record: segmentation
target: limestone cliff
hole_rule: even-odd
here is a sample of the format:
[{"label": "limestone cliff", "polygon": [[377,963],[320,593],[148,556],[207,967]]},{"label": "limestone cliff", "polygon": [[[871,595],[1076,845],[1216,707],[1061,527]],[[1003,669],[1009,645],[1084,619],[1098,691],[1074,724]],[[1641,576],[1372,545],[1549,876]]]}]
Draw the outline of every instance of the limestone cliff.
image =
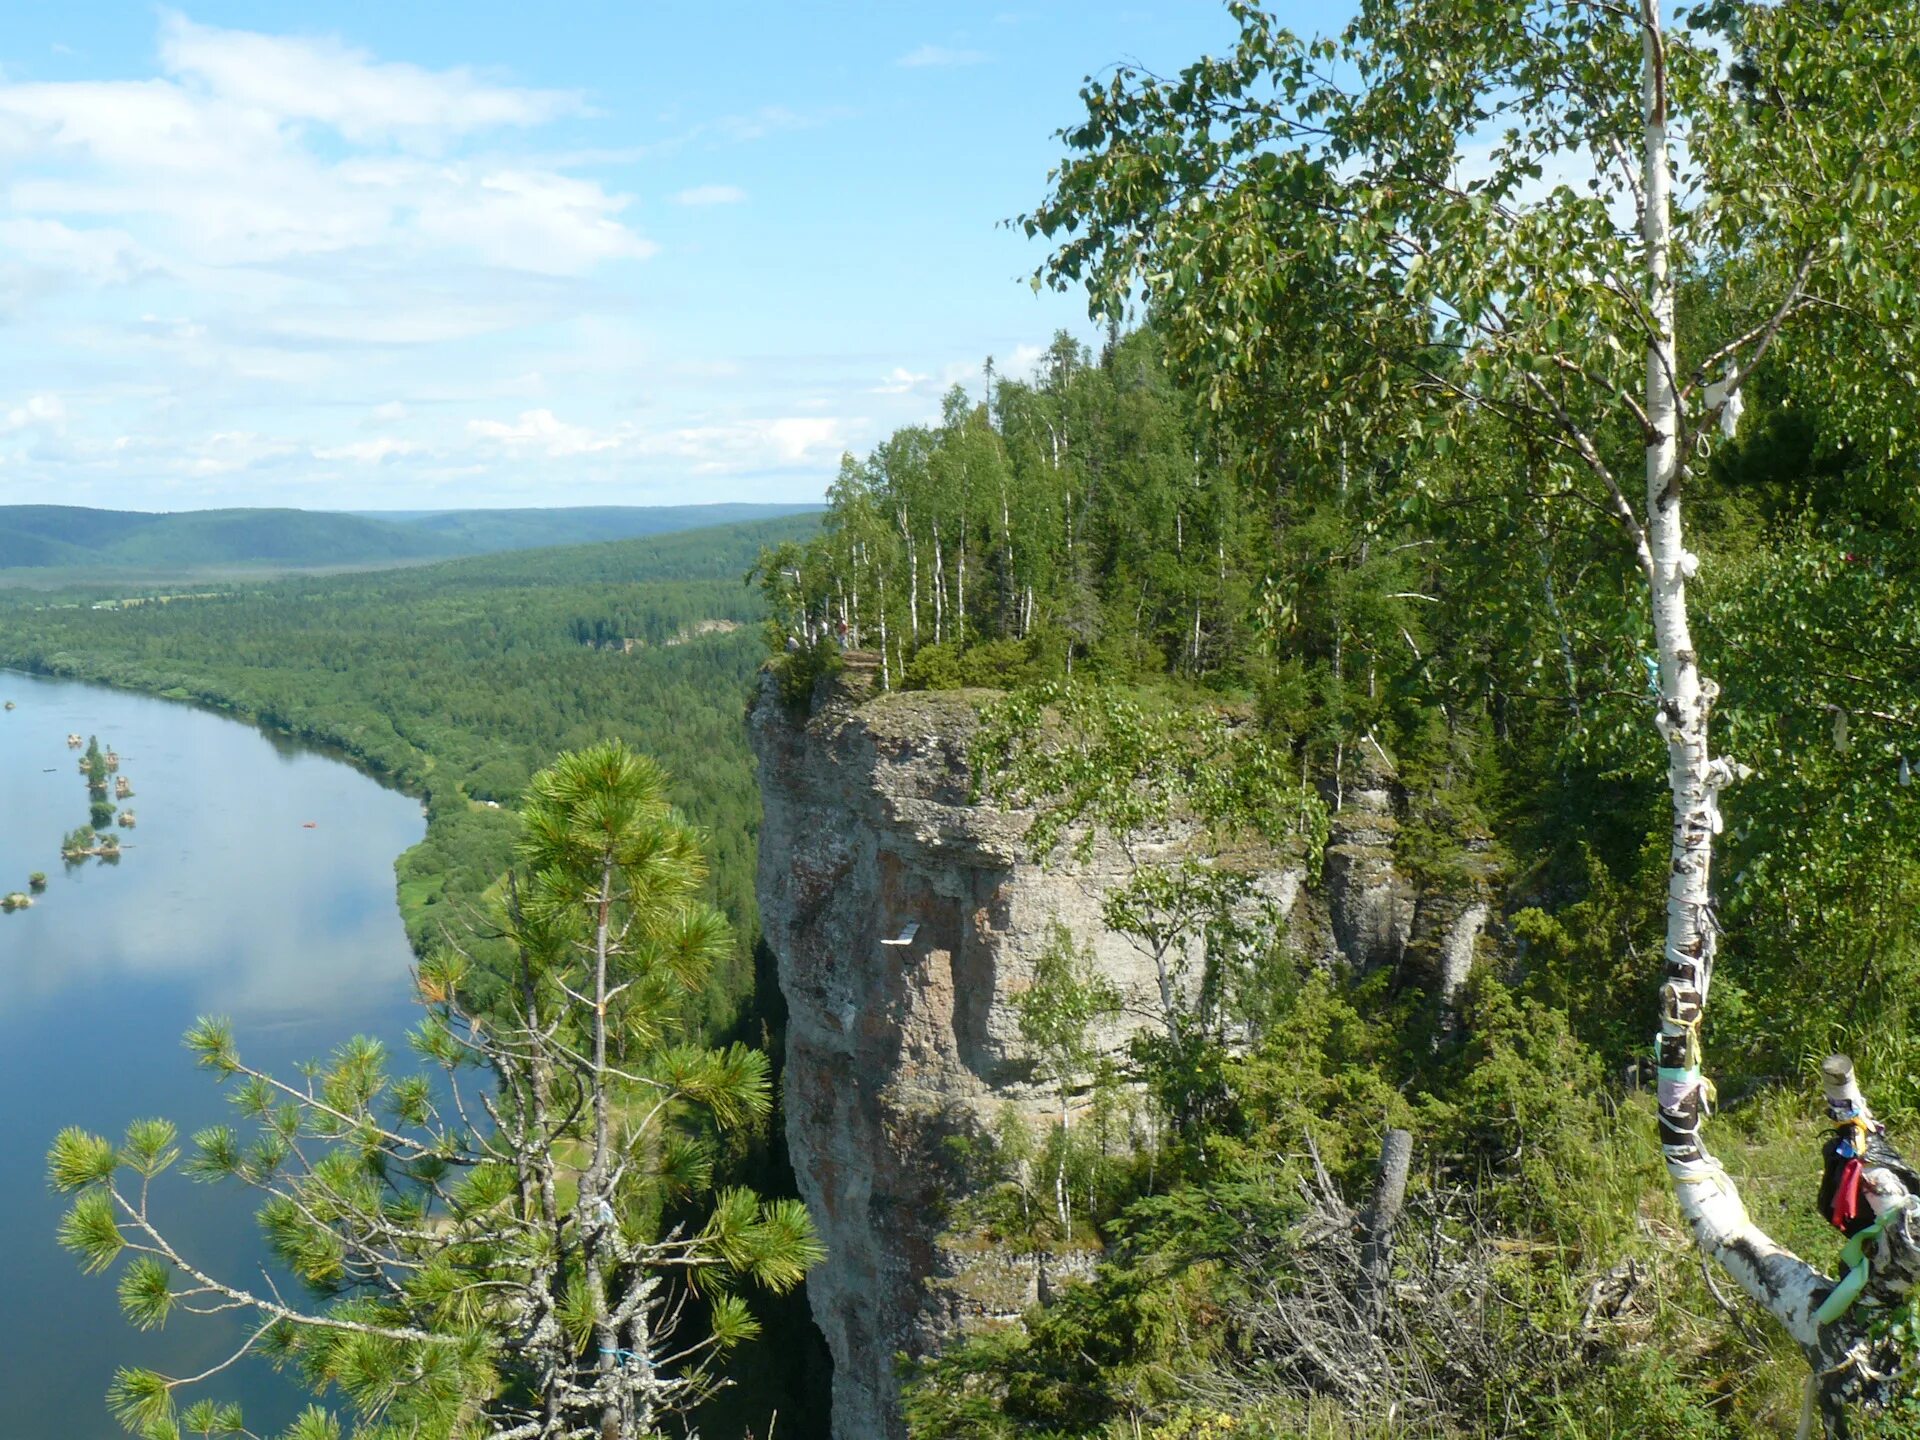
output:
[{"label": "limestone cliff", "polygon": [[[789,1010],[784,1110],[793,1167],[831,1256],[808,1281],[813,1310],[833,1356],[835,1440],[880,1440],[901,1435],[895,1355],[923,1353],[956,1326],[1014,1316],[1034,1297],[1032,1270],[942,1236],[952,1180],[941,1154],[944,1137],[990,1125],[1009,1104],[1050,1125],[1054,1106],[1021,1042],[1013,1000],[1030,982],[1034,958],[1056,918],[1093,949],[1098,966],[1136,1004],[1099,1039],[1116,1051],[1152,1005],[1157,979],[1149,959],[1101,924],[1101,901],[1130,871],[1116,847],[1096,845],[1087,860],[1041,866],[1021,844],[1029,817],[971,801],[966,751],[977,697],[951,692],[867,696],[857,670],[797,721],[769,678],[749,718],[766,815],[759,839],[759,906]],[[1359,967],[1399,963],[1413,940],[1420,899],[1393,870],[1390,783],[1383,766],[1351,796],[1337,820],[1321,874],[1278,861],[1261,886],[1294,926],[1301,953]],[[1446,915],[1442,941],[1457,950],[1467,907]],[[1175,829],[1147,848],[1169,853],[1187,838]]]}]

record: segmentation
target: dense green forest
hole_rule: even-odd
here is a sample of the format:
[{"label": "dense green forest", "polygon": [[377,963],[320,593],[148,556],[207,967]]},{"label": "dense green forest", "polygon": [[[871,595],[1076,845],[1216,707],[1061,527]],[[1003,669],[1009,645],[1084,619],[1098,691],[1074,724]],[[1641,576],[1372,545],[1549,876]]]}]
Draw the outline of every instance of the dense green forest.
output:
[{"label": "dense green forest", "polygon": [[127,574],[184,576],[212,571],[339,570],[387,566],[455,556],[618,540],[794,513],[807,507],[755,503],[677,506],[542,508],[348,514],[279,509],[237,509],[158,513],[102,510],[60,505],[0,505],[0,568],[10,583],[59,584],[79,577],[98,579]]},{"label": "dense green forest", "polygon": [[455,552],[472,554],[601,542],[778,517],[818,509],[813,505],[718,502],[709,504],[636,506],[586,506],[516,509],[475,509],[432,512],[366,512],[366,518],[402,525],[407,529],[435,536]]},{"label": "dense green forest", "polygon": [[429,809],[428,836],[399,862],[402,909],[417,944],[428,945],[448,924],[461,928],[480,895],[504,871],[513,827],[509,808],[531,775],[560,751],[618,734],[642,743],[673,775],[675,801],[710,835],[711,892],[736,923],[740,948],[711,991],[715,1023],[723,1023],[750,994],[754,926],[753,864],[757,803],[739,714],[760,654],[753,630],[761,602],[740,578],[767,541],[806,533],[817,522],[797,517],[596,546],[522,552],[349,577],[291,580],[167,600],[137,594],[0,592],[0,663],[119,685],[216,706],[277,730],[342,749],[374,773],[423,796]]},{"label": "dense green forest", "polygon": [[[1120,1073],[1151,1084],[1167,1116],[1202,1114],[1145,1166],[1075,1156],[1094,1208],[1064,1237],[1011,1198],[975,1217],[1017,1248],[1101,1241],[1110,1255],[1094,1285],[925,1367],[913,1396],[916,1435],[1094,1435],[1127,1416],[1179,1417],[1154,1434],[1201,1435],[1223,1415],[1261,1434],[1366,1434],[1374,1400],[1413,1398],[1453,1428],[1500,1390],[1512,1409],[1484,1428],[1575,1435],[1772,1433],[1799,1404],[1793,1359],[1746,1321],[1724,1317],[1660,1208],[1660,1154],[1649,1104],[1621,1068],[1643,1053],[1661,943],[1666,792],[1646,752],[1652,640],[1607,567],[1615,539],[1572,494],[1545,508],[1524,504],[1526,462],[1490,432],[1446,456],[1356,455],[1319,473],[1285,472],[1213,418],[1148,328],[1087,354],[1063,336],[1034,384],[1000,380],[985,405],[954,395],[942,426],[904,431],[844,469],[822,537],[763,557],[775,638],[817,637],[783,661],[799,680],[839,663],[834,636],[887,654],[885,683],[908,688],[1024,684],[1042,714],[1080,691],[1132,697],[1118,725],[1164,715],[1165,754],[1183,752],[1182,727],[1217,709],[1256,718],[1265,741],[1332,806],[1372,740],[1394,756],[1405,818],[1395,842],[1403,872],[1433,883],[1493,858],[1503,913],[1447,1040],[1436,1039],[1434,1001],[1409,974],[1329,978],[1297,959],[1284,982],[1221,1009],[1223,1035],[1261,1008],[1259,1044],[1177,1056],[1138,1046]],[[1830,414],[1778,372],[1756,378],[1744,427],[1693,479],[1702,645],[1714,655],[1723,733],[1754,764],[1720,860],[1724,961],[1708,1049],[1739,1136],[1726,1160],[1764,1200],[1773,1232],[1828,1264],[1837,1240],[1813,1212],[1819,1144],[1803,1099],[1808,1056],[1843,1047],[1872,1067],[1877,1108],[1898,1126],[1920,1114],[1914,1050],[1920,857],[1911,774],[1920,763],[1920,597],[1911,491],[1848,446]],[[1485,1273],[1455,1277],[1490,1307],[1454,1379],[1413,1378],[1461,1338],[1444,1304],[1406,1319],[1404,1373],[1355,1381],[1300,1353],[1260,1359],[1262,1289],[1301,1283],[1291,1245],[1317,1218],[1295,1186],[1309,1133],[1347,1195],[1365,1195],[1382,1123],[1409,1125],[1424,1157],[1423,1221],[1480,1237]],[[1591,1317],[1628,1275],[1658,1275],[1665,1299],[1634,1299],[1615,1328]],[[1026,1140],[975,1158],[987,1183],[1023,1193]],[[1087,763],[1126,776],[1152,746],[1108,737]]]},{"label": "dense green forest", "polygon": [[[1850,1051],[1896,1138],[1919,1117],[1920,582],[1910,433],[1912,312],[1880,310],[1871,341],[1853,323],[1914,293],[1905,271],[1863,300],[1802,302],[1819,244],[1796,279],[1762,218],[1731,252],[1703,238],[1670,278],[1683,354],[1754,354],[1737,396],[1690,381],[1683,457],[1642,504],[1621,489],[1662,439],[1635,396],[1677,384],[1663,334],[1593,272],[1639,262],[1640,238],[1570,191],[1507,210],[1423,178],[1424,150],[1531,96],[1549,119],[1513,112],[1506,200],[1599,108],[1566,119],[1552,76],[1451,10],[1419,26],[1380,6],[1322,49],[1293,40],[1259,9],[1236,6],[1241,48],[1168,79],[1128,71],[1089,86],[1052,192],[1026,224],[1057,247],[1040,280],[1090,289],[1098,314],[1147,319],[1091,354],[1063,335],[1031,382],[1003,377],[843,466],[821,536],[767,551],[759,573],[796,703],[846,645],[873,652],[886,687],[1012,686],[976,756],[985,788],[1057,818],[1125,833],[1180,805],[1219,822],[1213,869],[1143,869],[1164,909],[1206,916],[1251,816],[1224,802],[1243,788],[1297,816],[1391,770],[1397,867],[1425,887],[1488,885],[1496,915],[1465,988],[1443,996],[1417,966],[1329,974],[1274,929],[1222,952],[1198,920],[1188,937],[1214,959],[1196,1003],[1107,1063],[1150,1096],[1159,1143],[1121,1161],[1097,1137],[1125,1091],[1081,1076],[1092,1118],[1077,1134],[976,1136],[961,1160],[987,1197],[954,1220],[1031,1255],[1098,1244],[1096,1278],[921,1365],[909,1394],[912,1433],[922,1437],[1483,1434],[1756,1436],[1791,1433],[1801,1411],[1804,1353],[1693,1249],[1709,1235],[1688,1185],[1738,1179],[1747,1217],[1820,1269],[1859,1268],[1814,1200],[1822,1173],[1818,1057]],[[1684,877],[1662,742],[1686,727],[1673,679],[1698,665],[1727,767],[1724,833],[1716,787],[1683,837],[1718,836],[1702,929],[1719,954],[1711,1024],[1673,1013],[1673,915]],[[1361,1250],[1365,1202],[1386,1128],[1414,1135],[1413,1229],[1390,1281]],[[1639,40],[1592,12],[1547,36],[1637,74]],[[1890,1309],[1852,1333],[1898,1363],[1912,1332],[1896,1280]],[[1053,1218],[1033,1178],[1040,1154],[1071,1171],[1083,1212]],[[1821,277],[1825,297],[1906,261],[1851,252]],[[1683,491],[1687,548],[1654,566],[1648,544]],[[1678,653],[1660,599],[1684,579],[1693,634]],[[1718,1163],[1692,1147],[1714,1091],[1724,1109]],[[1658,1053],[1659,1103],[1646,1038],[1658,1018],[1683,1049]],[[1885,346],[1877,375],[1850,368],[1849,344]],[[1224,714],[1246,759],[1200,742]],[[1336,53],[1369,79],[1353,91],[1324,78]]]}]

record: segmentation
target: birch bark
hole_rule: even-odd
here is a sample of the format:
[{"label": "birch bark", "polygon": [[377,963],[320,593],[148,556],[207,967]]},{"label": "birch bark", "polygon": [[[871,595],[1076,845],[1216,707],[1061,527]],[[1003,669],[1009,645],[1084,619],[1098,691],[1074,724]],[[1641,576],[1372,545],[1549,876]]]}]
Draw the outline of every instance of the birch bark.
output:
[{"label": "birch bark", "polygon": [[1717,934],[1710,891],[1713,838],[1720,828],[1717,792],[1738,773],[1727,760],[1710,757],[1707,725],[1718,688],[1701,674],[1689,626],[1686,585],[1696,563],[1685,549],[1680,504],[1682,439],[1674,328],[1676,285],[1670,266],[1672,189],[1665,44],[1657,0],[1642,0],[1644,141],[1642,181],[1645,276],[1651,328],[1646,360],[1646,531],[1653,626],[1658,653],[1660,698],[1655,722],[1668,748],[1672,819],[1669,884],[1657,1051],[1661,1142],[1677,1201],[1701,1249],[1719,1261],[1746,1293],[1776,1316],[1800,1345],[1811,1350],[1819,1339],[1813,1313],[1831,1285],[1823,1275],[1769,1238],[1749,1217],[1734,1183],[1703,1145],[1707,1084],[1701,1065],[1699,1033],[1711,981]]}]

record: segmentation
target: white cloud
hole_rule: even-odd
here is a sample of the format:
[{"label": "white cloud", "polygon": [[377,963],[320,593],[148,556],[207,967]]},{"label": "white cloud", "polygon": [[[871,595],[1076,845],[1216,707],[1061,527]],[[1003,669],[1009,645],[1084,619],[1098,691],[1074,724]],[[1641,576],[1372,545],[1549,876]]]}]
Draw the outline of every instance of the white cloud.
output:
[{"label": "white cloud", "polygon": [[340,446],[316,448],[312,451],[314,458],[322,460],[345,460],[365,464],[380,464],[392,458],[416,455],[423,452],[423,447],[414,442],[394,437],[379,437],[373,439],[348,443]]},{"label": "white cloud", "polygon": [[[570,488],[669,487],[695,476],[741,476],[726,492],[818,490],[844,447],[871,438],[877,423],[853,416],[881,394],[918,406],[927,376],[862,357],[762,354],[727,360],[694,358],[655,309],[639,263],[656,253],[612,168],[671,150],[704,157],[682,187],[654,184],[676,206],[763,203],[761,188],[727,183],[725,148],[820,126],[849,112],[767,106],[731,114],[650,115],[666,138],[553,123],[591,114],[579,93],[523,86],[495,71],[404,63],[324,33],[275,34],[207,25],[161,10],[147,71],[95,68],[77,80],[18,81],[0,66],[0,319],[13,339],[12,393],[0,392],[0,448],[11,494],[59,494],[104,504],[324,503],[448,487],[532,500]],[[958,51],[914,63],[971,63]]]},{"label": "white cloud", "polygon": [[226,431],[211,434],[196,448],[189,451],[175,465],[187,473],[201,476],[232,473],[294,456],[299,448],[286,441],[246,431]]},{"label": "white cloud", "polygon": [[16,263],[100,285],[123,285],[164,273],[164,266],[124,231],[113,228],[75,228],[51,219],[11,219],[0,221],[0,250]]},{"label": "white cloud", "polygon": [[382,62],[335,39],[275,36],[199,25],[175,13],[163,18],[160,51],[166,70],[248,110],[282,119],[321,123],[357,144],[385,140],[434,145],[449,137],[492,128],[533,126],[585,108],[578,94],[489,84],[464,67],[435,72],[407,63]]},{"label": "white cloud", "polygon": [[549,409],[524,410],[513,421],[471,420],[465,428],[475,440],[515,455],[563,459],[597,454],[635,458],[669,458],[684,461],[695,474],[734,474],[770,469],[831,465],[852,442],[852,436],[865,422],[827,416],[795,416],[735,420],[649,431],[627,422],[602,431],[562,420]]},{"label": "white cloud", "polygon": [[671,361],[673,371],[682,376],[705,380],[731,380],[743,374],[743,368],[739,361],[723,359],[700,359],[687,357]]},{"label": "white cloud", "polygon": [[626,228],[616,217],[631,203],[627,197],[607,194],[597,183],[547,172],[498,170],[476,176],[440,171],[444,183],[416,201],[415,227],[420,234],[450,249],[468,248],[489,264],[558,275],[583,274],[603,261],[649,258],[659,247]]},{"label": "white cloud", "polygon": [[865,423],[837,417],[796,416],[681,427],[639,438],[634,446],[639,453],[652,456],[668,456],[687,462],[695,474],[730,474],[782,467],[827,466],[851,445],[853,432]]},{"label": "white cloud", "polygon": [[843,420],[833,417],[794,417],[767,422],[766,433],[780,459],[788,464],[800,464],[812,459],[836,457],[847,448],[846,425]]},{"label": "white cloud", "polygon": [[13,433],[29,429],[58,428],[66,417],[65,405],[56,395],[36,394],[8,410],[0,418],[0,433]]},{"label": "white cloud", "polygon": [[[332,40],[291,38],[198,26],[177,16],[163,20],[161,52],[166,77],[141,80],[0,84],[0,159],[12,160],[15,174],[0,200],[18,221],[56,227],[74,219],[160,226],[162,257],[172,267],[258,265],[308,255],[379,249],[424,258],[464,253],[487,265],[551,274],[579,275],[605,261],[646,258],[656,248],[619,219],[630,199],[560,170],[434,160],[465,137],[490,128],[534,126],[582,108],[574,95],[491,84],[462,69],[436,71],[379,61]],[[112,260],[110,231],[91,241],[95,267]]]},{"label": "white cloud", "polygon": [[1011,379],[1026,380],[1031,378],[1035,368],[1047,353],[1046,347],[1035,344],[1019,344],[1001,367],[1002,373]]},{"label": "white cloud", "polygon": [[990,57],[984,51],[946,47],[928,43],[920,46],[897,59],[896,65],[906,68],[948,68],[974,65],[986,62]]},{"label": "white cloud", "polygon": [[59,465],[72,472],[117,473],[132,465],[144,474],[160,474],[201,478],[227,476],[304,457],[305,449],[285,439],[244,430],[224,430],[185,440],[147,433],[117,435],[110,439],[50,437],[42,440],[28,453],[31,460]]},{"label": "white cloud", "polygon": [[932,377],[927,374],[914,372],[904,367],[896,366],[889,373],[887,377],[881,384],[871,387],[870,393],[889,395],[909,394],[923,390],[930,382]]},{"label": "white cloud", "polygon": [[742,203],[748,198],[745,190],[738,186],[727,184],[708,184],[692,187],[679,191],[671,197],[672,202],[683,206],[699,207]]},{"label": "white cloud", "polygon": [[598,433],[587,428],[563,422],[549,408],[523,411],[514,422],[486,420],[469,421],[467,429],[476,438],[494,442],[512,451],[541,453],[550,458],[561,458],[611,450],[620,446],[627,437],[623,432]]},{"label": "white cloud", "polygon": [[716,133],[726,140],[736,143],[748,143],[793,130],[809,128],[819,123],[827,115],[840,113],[836,111],[823,112],[820,116],[806,115],[784,106],[767,105],[749,113],[726,115],[694,127],[682,140],[692,139],[709,132]]}]

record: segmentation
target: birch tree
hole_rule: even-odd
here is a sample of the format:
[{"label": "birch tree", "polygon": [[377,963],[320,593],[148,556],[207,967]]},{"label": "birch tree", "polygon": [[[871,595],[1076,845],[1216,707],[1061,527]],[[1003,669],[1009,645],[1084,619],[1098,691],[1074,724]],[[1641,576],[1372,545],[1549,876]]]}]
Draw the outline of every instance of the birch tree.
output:
[{"label": "birch tree", "polygon": [[[239,1123],[203,1129],[185,1146],[167,1120],[135,1121],[120,1144],[72,1128],[60,1134],[48,1159],[54,1187],[75,1196],[59,1237],[90,1274],[118,1267],[121,1307],[137,1328],[154,1329],[177,1315],[240,1314],[248,1331],[230,1358],[194,1377],[130,1367],[117,1371],[108,1402],[131,1432],[171,1440],[183,1433],[252,1436],[237,1408],[200,1393],[249,1354],[295,1367],[322,1398],[340,1397],[363,1440],[642,1440],[717,1388],[716,1355],[757,1331],[741,1288],[791,1289],[823,1254],[802,1206],[713,1186],[713,1135],[761,1120],[770,1108],[766,1056],[743,1046],[705,1049],[682,1032],[685,1007],[729,942],[725,918],[697,898],[704,867],[696,834],[669,808],[659,767],[615,741],[567,755],[532,780],[523,814],[522,870],[508,888],[503,925],[517,955],[514,991],[488,1014],[463,1008],[464,957],[449,950],[422,964],[418,984],[427,1013],[412,1043],[441,1074],[395,1077],[378,1042],[355,1039],[299,1081],[283,1080],[248,1065],[228,1023],[203,1019],[186,1038],[201,1065],[232,1086]],[[258,1194],[261,1228],[292,1281],[217,1274],[178,1241],[160,1203],[175,1169],[200,1182],[238,1185]],[[292,1440],[342,1435],[338,1417],[315,1405],[286,1434]]]},{"label": "birch tree", "polygon": [[1059,1125],[1055,1177],[1055,1203],[1063,1241],[1071,1236],[1071,1207],[1068,1183],[1073,1092],[1099,1057],[1092,1027],[1118,1013],[1122,1000],[1117,988],[1097,970],[1090,946],[1077,946],[1070,931],[1057,919],[1049,925],[1047,943],[1036,958],[1032,985],[1018,996],[1016,1004],[1021,1037],[1035,1051],[1045,1076],[1057,1093]]},{"label": "birch tree", "polygon": [[[1700,1246],[1781,1322],[1816,1364],[1828,1426],[1841,1430],[1847,1397],[1876,1398],[1895,1366],[1862,1318],[1871,1306],[1823,1310],[1834,1283],[1763,1233],[1703,1141],[1707,1108],[1699,1045],[1718,941],[1711,867],[1723,793],[1747,768],[1709,744],[1716,688],[1693,641],[1687,587],[1700,568],[1682,527],[1691,473],[1719,434],[1731,433],[1755,369],[1776,362],[1862,402],[1856,444],[1900,441],[1889,390],[1912,397],[1920,318],[1915,227],[1920,211],[1920,10],[1839,0],[1662,7],[1657,0],[1367,0],[1339,36],[1301,41],[1254,4],[1234,3],[1237,46],[1166,79],[1125,68],[1084,88],[1085,121],[1062,133],[1070,152],[1025,228],[1056,244],[1036,283],[1087,286],[1098,313],[1144,305],[1165,333],[1173,361],[1220,410],[1275,447],[1277,466],[1332,466],[1350,451],[1446,451],[1471,428],[1494,422],[1539,463],[1546,504],[1587,506],[1608,518],[1637,587],[1657,673],[1650,725],[1665,749],[1671,804],[1670,870],[1658,1035],[1661,1139],[1677,1202]],[[1868,1282],[1868,1302],[1902,1294],[1915,1270],[1915,1224],[1895,1178],[1874,1200],[1888,1222]],[[1684,304],[1710,267],[1727,281],[1712,311]],[[1866,1111],[1848,1070],[1829,1101]],[[1420,503],[1419,464],[1399,500]]]}]

